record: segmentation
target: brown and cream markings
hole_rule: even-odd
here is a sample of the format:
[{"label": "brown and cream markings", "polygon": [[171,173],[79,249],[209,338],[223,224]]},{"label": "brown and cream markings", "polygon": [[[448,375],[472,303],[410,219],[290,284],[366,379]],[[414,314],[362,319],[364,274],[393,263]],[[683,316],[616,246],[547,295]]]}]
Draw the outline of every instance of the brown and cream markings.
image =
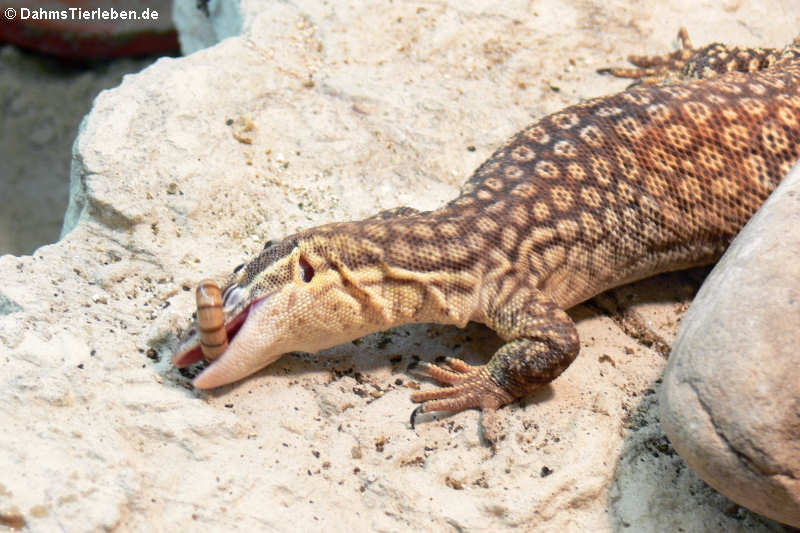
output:
[{"label": "brown and cream markings", "polygon": [[[227,282],[220,308],[211,283],[203,282],[208,299],[198,300],[198,324],[185,337],[173,364],[180,367],[225,352],[193,381],[195,388],[212,388],[242,379],[290,351],[314,352],[393,326],[415,322],[435,322],[463,327],[469,320],[485,323],[507,341],[485,365],[473,366],[452,358],[438,366],[421,362],[416,370],[448,386],[414,393],[411,400],[422,403],[413,414],[439,410],[482,409],[489,439],[497,437],[491,415],[500,407],[556,378],[576,358],[579,348],[577,329],[564,310],[609,288],[666,271],[713,262],[800,157],[800,38],[784,50],[728,48],[717,44],[694,50],[683,31],[684,49],[667,56],[631,58],[641,68],[612,70],[614,75],[646,78],[641,86],[572,106],[538,121],[519,132],[474,172],[457,199],[430,213],[399,207],[360,221],[323,225],[270,244]],[[226,351],[213,349],[225,332],[232,339]]]}]

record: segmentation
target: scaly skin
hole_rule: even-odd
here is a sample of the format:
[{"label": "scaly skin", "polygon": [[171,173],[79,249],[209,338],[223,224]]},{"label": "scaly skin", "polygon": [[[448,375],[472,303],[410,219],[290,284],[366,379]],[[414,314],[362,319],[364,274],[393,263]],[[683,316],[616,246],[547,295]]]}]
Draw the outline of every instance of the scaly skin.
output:
[{"label": "scaly skin", "polygon": [[[556,378],[579,354],[578,333],[564,310],[607,289],[665,271],[712,263],[800,157],[800,38],[784,50],[732,49],[717,44],[694,50],[682,30],[683,50],[666,56],[631,58],[640,68],[610,70],[614,75],[645,78],[641,86],[566,108],[523,129],[480,166],[455,200],[435,211],[421,213],[409,208],[392,209],[362,221],[328,224],[268,244],[260,255],[233,275],[224,294],[226,325],[231,331],[247,317],[225,353],[193,381],[195,388],[214,388],[246,377],[290,351],[314,352],[401,324],[427,321],[464,327],[469,320],[485,323],[506,341],[486,365],[474,366],[448,358],[441,367],[422,362],[417,369],[449,387],[414,393],[411,400],[422,403],[413,414],[438,410],[482,409],[489,440],[499,437],[492,415],[496,409]],[[174,362],[182,367],[200,358],[195,334],[189,331]]]}]

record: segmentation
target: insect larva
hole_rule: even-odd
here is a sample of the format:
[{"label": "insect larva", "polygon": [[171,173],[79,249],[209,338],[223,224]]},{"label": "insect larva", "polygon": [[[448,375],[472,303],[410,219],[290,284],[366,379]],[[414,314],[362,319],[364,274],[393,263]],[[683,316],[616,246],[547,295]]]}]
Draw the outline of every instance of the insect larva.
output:
[{"label": "insect larva", "polygon": [[207,360],[213,360],[219,357],[228,347],[228,336],[224,324],[224,315],[222,307],[222,295],[219,287],[213,280],[202,280],[196,289],[197,325],[201,349]]}]

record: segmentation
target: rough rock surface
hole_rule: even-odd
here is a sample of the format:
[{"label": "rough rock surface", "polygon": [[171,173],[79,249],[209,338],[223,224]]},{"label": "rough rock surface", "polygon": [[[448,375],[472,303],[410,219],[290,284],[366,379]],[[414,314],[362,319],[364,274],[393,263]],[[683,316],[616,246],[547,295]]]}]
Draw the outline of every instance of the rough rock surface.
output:
[{"label": "rough rock surface", "polygon": [[800,166],[798,165],[742,231],[707,279],[684,318],[669,361],[660,395],[662,420],[666,434],[677,451],[704,480],[738,503],[772,518],[800,527],[800,355],[797,345],[800,327]]},{"label": "rough rock surface", "polygon": [[655,395],[665,358],[628,332],[643,328],[670,343],[680,312],[696,286],[691,275],[663,276],[613,293],[622,311],[608,318],[589,304],[573,309],[582,341],[582,356],[551,386],[503,411],[508,437],[494,455],[480,442],[475,410],[429,419],[412,431],[407,424],[414,382],[404,370],[414,355],[426,360],[450,354],[481,362],[500,341],[489,331],[473,324],[465,330],[432,325],[401,327],[317,355],[288,355],[246,381],[208,393],[196,393],[170,363],[176,332],[192,312],[192,285],[205,276],[221,277],[260,248],[266,238],[335,219],[358,218],[401,203],[428,210],[449,199],[472,170],[504,140],[531,120],[584,98],[621,90],[627,82],[596,76],[594,69],[622,62],[626,54],[664,52],[680,25],[687,25],[697,43],[724,39],[742,45],[783,45],[797,32],[800,7],[795,1],[691,4],[678,0],[594,4],[582,0],[527,2],[242,2],[243,34],[181,59],[163,59],[97,98],[74,146],[71,201],[62,240],[27,257],[0,257],[0,426],[14,429],[0,434],[0,523],[26,526],[35,531],[381,530],[484,531],[517,527],[527,531],[783,531],[783,526],[738,508],[695,476],[670,448],[657,421]]}]

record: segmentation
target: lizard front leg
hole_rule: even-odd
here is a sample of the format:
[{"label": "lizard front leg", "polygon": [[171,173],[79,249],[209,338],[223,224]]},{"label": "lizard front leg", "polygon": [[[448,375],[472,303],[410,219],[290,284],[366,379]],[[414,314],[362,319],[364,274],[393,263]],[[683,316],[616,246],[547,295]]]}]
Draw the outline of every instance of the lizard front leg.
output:
[{"label": "lizard front leg", "polygon": [[792,46],[784,50],[768,48],[746,48],[730,47],[721,43],[714,43],[698,48],[693,47],[686,28],[681,28],[677,36],[682,46],[679,50],[662,55],[648,56],[630,55],[627,60],[635,67],[615,67],[598,69],[597,73],[610,74],[615,77],[636,79],[635,85],[654,85],[688,79],[706,79],[730,72],[756,72],[770,67],[787,54],[795,56],[800,53],[797,48],[800,36]]},{"label": "lizard front leg", "polygon": [[663,55],[629,55],[628,60],[635,67],[619,67],[601,68],[596,71],[601,74],[610,74],[615,77],[635,79],[643,85],[656,85],[668,79],[679,76],[683,71],[687,63],[696,53],[697,49],[693,47],[686,28],[681,27],[678,33],[678,38],[681,44],[680,49]]},{"label": "lizard front leg", "polygon": [[442,366],[426,363],[418,363],[411,369],[448,386],[432,390],[416,392],[411,397],[412,401],[422,403],[412,413],[411,422],[412,428],[418,414],[434,411],[456,411],[469,408],[480,408],[483,413],[482,423],[487,440],[494,443],[502,436],[494,413],[498,408],[528,394],[554,379],[565,370],[579,353],[579,339],[574,323],[564,311],[538,289],[519,289],[504,301],[500,297],[487,304],[481,320],[507,341],[485,365],[470,365],[458,359],[445,358]]}]

